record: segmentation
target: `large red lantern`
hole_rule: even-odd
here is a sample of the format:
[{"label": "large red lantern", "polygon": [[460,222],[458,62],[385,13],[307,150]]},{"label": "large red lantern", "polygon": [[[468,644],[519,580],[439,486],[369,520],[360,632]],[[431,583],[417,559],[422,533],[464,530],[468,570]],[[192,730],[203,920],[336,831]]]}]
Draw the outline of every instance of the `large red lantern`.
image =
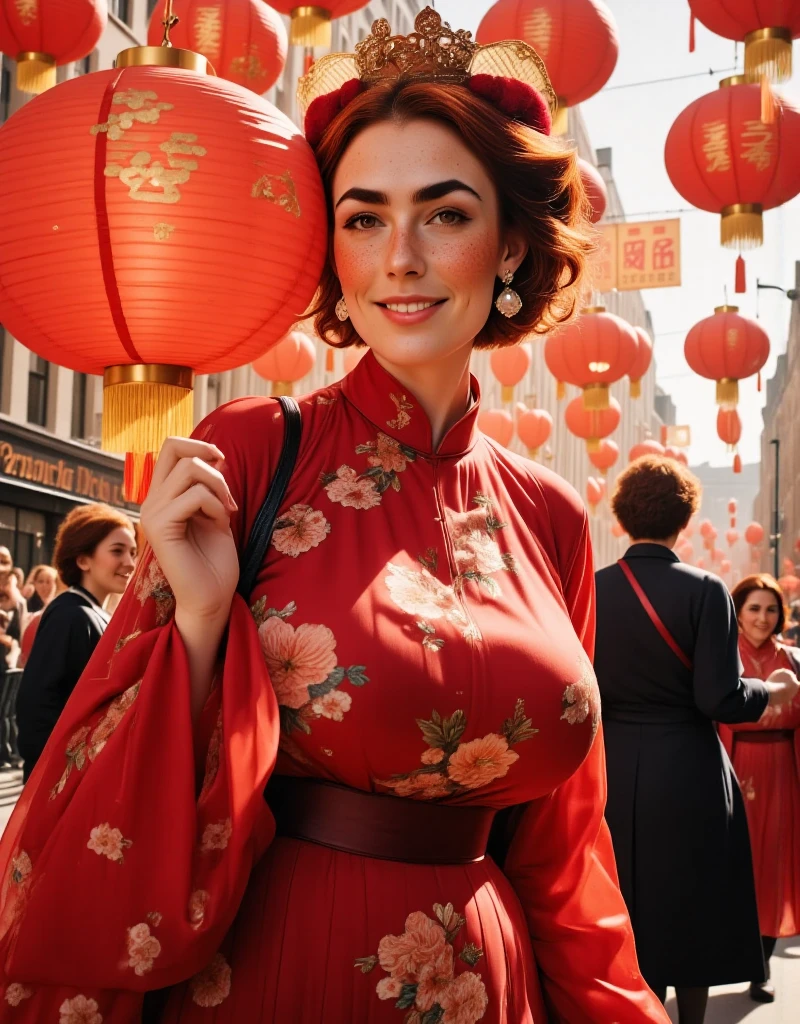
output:
[{"label": "large red lantern", "polygon": [[721,215],[721,245],[741,249],[759,247],[763,241],[762,211],[785,204],[800,192],[800,163],[795,156],[800,150],[800,112],[783,100],[777,100],[779,109],[773,123],[765,124],[761,122],[761,88],[742,75],[721,80],[719,89],[694,101],[679,114],[668,134],[665,149],[666,170],[674,187],[692,206]]},{"label": "large red lantern", "polygon": [[663,456],[667,453],[665,447],[653,439],[647,439],[632,446],[629,452],[629,462],[632,462],[639,458],[647,456]]},{"label": "large red lantern", "polygon": [[715,308],[713,316],[704,319],[691,328],[685,339],[684,353],[687,362],[693,371],[703,377],[717,381],[716,397],[717,403],[726,408],[732,408],[738,403],[739,393],[738,380],[759,373],[766,362],[770,352],[769,337],[757,322],[741,315],[736,306],[725,305]]},{"label": "large red lantern", "polygon": [[641,381],[648,371],[652,362],[653,350],[653,341],[647,331],[636,325],[634,329],[638,342],[638,351],[633,364],[628,373],[630,384],[630,396],[635,399],[641,397]]},{"label": "large red lantern", "polygon": [[293,384],[299,381],[312,371],[316,360],[316,351],[313,341],[302,331],[296,330],[290,332],[266,353],[253,362],[252,367],[255,373],[263,379],[272,382],[272,396],[293,395]]},{"label": "large red lantern", "polygon": [[587,409],[606,409],[609,404],[609,386],[627,374],[635,363],[638,353],[638,340],[633,328],[623,319],[606,311],[604,306],[585,307],[577,319],[549,334],[545,343],[545,360],[549,370],[560,384],[559,395],[563,394],[563,382],[582,387],[584,404]]},{"label": "large red lantern", "polygon": [[729,547],[733,547],[737,543],[739,539],[739,532],[735,529],[731,528],[725,533],[727,544],[728,542]]},{"label": "large red lantern", "polygon": [[746,542],[752,547],[756,547],[762,543],[765,533],[764,529],[758,522],[751,522],[746,529],[744,535]]},{"label": "large red lantern", "polygon": [[602,219],[608,204],[608,193],[605,181],[597,168],[586,160],[579,157],[578,161],[579,171],[586,195],[591,207],[591,222],[596,223]]},{"label": "large red lantern", "polygon": [[[179,7],[179,20],[169,29],[172,45],[203,54],[219,76],[261,95],[274,85],[282,73],[286,60],[288,41],[284,23],[279,14],[262,0],[181,0]],[[163,40],[166,0],[161,0],[152,12],[148,30],[148,45],[159,46]]]},{"label": "large red lantern", "polygon": [[477,41],[483,44],[519,39],[531,45],[543,59],[558,100],[559,111],[562,115],[554,124],[554,132],[559,135],[566,131],[566,108],[580,103],[594,95],[605,85],[615,68],[619,48],[616,24],[609,8],[602,0],[498,0],[483,17],[476,34]]},{"label": "large red lantern", "polygon": [[598,450],[590,453],[589,456],[590,461],[595,468],[599,469],[604,478],[607,474],[608,470],[615,465],[619,457],[619,448],[616,443],[606,438],[600,441]]},{"label": "large red lantern", "polygon": [[[313,153],[297,128],[277,109],[248,90],[205,74],[206,59],[173,47],[128,49],[118,56],[116,69],[74,78],[22,108],[0,130],[0,320],[16,338],[43,358],[77,371],[105,375],[103,447],[144,457],[158,450],[167,434],[188,434],[193,426],[192,375],[218,372],[249,363],[276,342],[308,308],[317,287],[326,249],[326,215],[322,186]],[[54,159],[58,165],[59,188],[52,188]]]},{"label": "large red lantern", "polygon": [[532,352],[530,343],[523,343],[491,351],[490,362],[492,371],[502,386],[502,402],[509,402],[513,401],[514,387],[524,379],[530,368],[532,360]]},{"label": "large red lantern", "polygon": [[519,410],[516,423],[516,428],[520,441],[527,447],[530,458],[535,459],[538,455],[539,449],[546,444],[550,437],[552,431],[553,421],[550,413],[542,409],[529,409],[523,406]]},{"label": "large red lantern", "polygon": [[514,431],[514,424],[512,416],[504,409],[486,409],[480,412],[478,419],[478,427],[485,434],[505,447],[509,445],[512,439]]},{"label": "large red lantern", "polygon": [[765,75],[775,81],[787,80],[792,74],[792,40],[800,35],[800,5],[794,0],[688,0],[692,15],[712,32],[723,37],[745,43],[744,65],[746,74]]},{"label": "large red lantern", "polygon": [[589,476],[586,486],[586,501],[594,515],[598,506],[603,500],[605,493],[604,481]]},{"label": "large red lantern", "polygon": [[736,448],[741,438],[742,428],[741,420],[736,408],[719,408],[717,416],[717,433],[721,440],[725,442],[730,452],[734,453],[733,470],[736,474],[741,472],[741,460]]},{"label": "large red lantern", "polygon": [[0,51],[17,62],[17,88],[26,93],[40,93],[56,84],[58,66],[82,59],[93,51],[100,39],[107,23],[108,9],[106,0],[0,0]]},{"label": "large red lantern", "polygon": [[291,44],[308,48],[321,47],[330,47],[332,38],[331,29],[331,20],[351,14],[367,6],[368,0],[325,0],[313,5],[299,5],[296,0],[271,0],[271,6],[282,14],[291,16],[290,33]]},{"label": "large red lantern", "polygon": [[588,454],[599,451],[601,440],[611,434],[619,425],[621,417],[621,408],[618,402],[612,396],[608,408],[587,410],[581,398],[577,397],[568,404],[565,410],[565,422],[569,431],[576,436],[585,440]]}]

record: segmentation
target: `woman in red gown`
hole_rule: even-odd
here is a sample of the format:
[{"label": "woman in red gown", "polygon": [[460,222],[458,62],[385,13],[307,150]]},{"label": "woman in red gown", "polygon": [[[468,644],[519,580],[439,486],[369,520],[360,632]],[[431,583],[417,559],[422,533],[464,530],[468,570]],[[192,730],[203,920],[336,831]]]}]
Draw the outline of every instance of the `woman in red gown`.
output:
[{"label": "woman in red gown", "polygon": [[417,18],[417,35],[398,40],[382,21],[329,87],[330,57],[316,64],[304,93],[320,93],[306,121],[329,197],[332,241],[316,325],[343,344],[367,343],[370,351],[349,377],[300,400],[303,443],[253,591],[237,595],[238,560],[279,460],[285,425],[276,401],[243,398],[210,414],[191,439],[166,442],[142,517],[151,547],[31,778],[4,838],[0,962],[5,986],[0,1021],[126,1024],[140,1018],[143,993],[162,989],[161,1021],[263,1024],[534,1024],[665,1023],[665,1012],[640,975],[603,812],[606,781],[593,665],[594,595],[589,529],[582,502],[564,480],[488,440],[476,427],[481,394],[468,368],[473,346],[508,344],[571,315],[591,243],[575,153],[550,140],[546,77],[535,53],[516,43],[480,49],[428,9]]},{"label": "woman in red gown", "polygon": [[[778,938],[800,934],[800,697],[788,705],[767,707],[757,723],[719,726],[720,735],[730,756],[744,796],[752,847],[760,927],[767,968]],[[740,629],[739,648],[745,676],[766,680],[776,669],[788,669],[800,676],[800,658],[795,649],[778,642],[785,623],[784,597],[778,583],[766,573],[743,578],[732,592]],[[768,973],[768,981],[751,985],[751,997],[758,1002],[772,1002],[776,994]]]}]

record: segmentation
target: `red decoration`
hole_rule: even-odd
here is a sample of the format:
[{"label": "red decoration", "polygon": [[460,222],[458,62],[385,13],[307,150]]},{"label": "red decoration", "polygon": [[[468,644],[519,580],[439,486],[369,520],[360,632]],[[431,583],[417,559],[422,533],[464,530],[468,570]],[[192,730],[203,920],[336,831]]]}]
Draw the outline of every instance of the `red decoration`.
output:
[{"label": "red decoration", "polygon": [[590,461],[594,467],[601,471],[604,478],[609,469],[614,466],[619,457],[619,448],[616,443],[607,439],[600,440],[599,449],[590,453],[589,456]]},{"label": "red decoration", "polygon": [[779,115],[771,125],[761,123],[761,87],[734,78],[722,80],[720,89],[696,100],[679,114],[668,134],[665,149],[666,170],[676,190],[695,207],[721,215],[721,245],[740,249],[757,247],[763,243],[762,211],[785,204],[800,192],[800,163],[794,155],[800,151],[800,112],[783,100],[779,100]]},{"label": "red decoration", "polygon": [[695,563],[696,567],[701,569],[705,569],[707,564],[705,557],[699,557]]},{"label": "red decoration", "polygon": [[597,168],[586,160],[578,157],[578,165],[585,192],[591,208],[591,222],[596,223],[602,219],[608,204],[608,193],[605,181]]},{"label": "red decoration", "polygon": [[520,344],[493,350],[490,356],[490,365],[493,373],[502,386],[502,402],[511,402],[513,398],[514,387],[523,380],[529,371],[532,360],[532,352],[530,343],[524,342]]},{"label": "red decoration", "polygon": [[[170,29],[170,39],[173,45],[200,53],[207,58],[219,76],[261,95],[276,83],[285,66],[288,46],[287,31],[279,14],[262,0],[183,0],[175,6],[180,16],[177,24]],[[160,0],[149,19],[148,45],[155,46],[161,45],[164,33],[165,0]]]},{"label": "red decoration", "polygon": [[325,47],[330,48],[332,39],[331,28],[332,19],[342,17],[360,10],[368,5],[368,0],[323,0],[318,4],[302,6],[295,0],[271,0],[270,6],[284,15],[291,15],[290,34],[290,43],[307,48]]},{"label": "red decoration", "polygon": [[328,127],[339,113],[358,95],[363,91],[364,87],[359,79],[351,79],[343,84],[340,89],[318,97],[310,104],[305,116],[304,129],[307,140],[312,147],[317,147]]},{"label": "red decoration", "polygon": [[727,575],[731,570],[732,566],[730,560],[723,557],[720,560],[720,571],[723,575]]},{"label": "red decoration", "polygon": [[273,382],[272,396],[290,395],[294,392],[292,385],[310,373],[316,361],[316,349],[311,339],[301,331],[292,331],[252,364],[253,371],[263,379]]},{"label": "red decoration", "polygon": [[94,50],[106,27],[108,10],[105,0],[17,0],[0,0],[0,51],[17,62],[17,88],[26,93],[40,93],[56,84],[57,67],[86,57]]},{"label": "red decoration", "polygon": [[546,444],[550,437],[552,431],[553,421],[550,413],[542,409],[528,409],[523,406],[517,417],[516,428],[520,440],[528,450],[529,456],[533,459],[537,458],[539,449]]},{"label": "red decoration", "polygon": [[760,545],[764,538],[764,529],[758,522],[751,522],[746,529],[744,535],[746,542],[753,547]]},{"label": "red decoration", "polygon": [[738,504],[737,499],[731,498],[728,503],[727,509],[730,517],[735,517],[738,509]]},{"label": "red decoration", "polygon": [[793,572],[782,576],[777,581],[785,596],[791,600],[795,598],[800,590],[800,579]]},{"label": "red decoration", "polygon": [[616,538],[621,538],[625,536],[625,532],[624,528],[620,525],[618,521],[614,520],[612,524],[611,529],[612,535]]},{"label": "red decoration", "polygon": [[735,293],[740,294],[746,292],[746,270],[744,260],[740,253],[736,260],[735,267]]},{"label": "red decoration", "polygon": [[549,334],[545,343],[545,360],[549,370],[561,385],[565,382],[582,388],[584,405],[588,409],[605,409],[609,403],[609,386],[630,372],[638,356],[639,341],[633,327],[621,318],[608,312],[601,306],[585,308],[577,319]]},{"label": "red decoration", "polygon": [[717,429],[718,435],[732,450],[738,444],[741,438],[742,426],[738,412],[734,409],[720,408],[717,415]]},{"label": "red decoration", "polygon": [[593,514],[603,499],[605,491],[600,481],[592,477],[588,477],[586,487],[586,500]]},{"label": "red decoration", "polygon": [[756,75],[766,75],[776,81],[786,80],[792,76],[792,39],[800,37],[800,5],[790,0],[708,0],[689,0],[692,16],[712,32],[725,38],[745,42],[745,72]]},{"label": "red decoration", "polygon": [[729,529],[726,533],[726,539],[729,547],[733,547],[738,541],[739,537],[739,532],[735,529]]},{"label": "red decoration", "polygon": [[[616,25],[611,10],[600,0],[498,0],[483,17],[476,34],[477,42],[485,44],[518,38],[532,46],[545,62],[553,88],[558,97],[560,112],[593,96],[606,84],[617,62],[618,42]],[[566,123],[554,126],[557,135],[566,130]]]},{"label": "red decoration", "polygon": [[599,410],[587,410],[581,398],[577,397],[568,404],[565,410],[565,422],[569,431],[576,436],[585,440],[588,454],[599,450],[601,439],[609,436],[618,427],[621,417],[621,408],[618,402],[612,397],[608,408]]},{"label": "red decoration", "polygon": [[665,456],[674,460],[688,467],[688,458],[683,450],[674,446],[666,446],[664,452]]},{"label": "red decoration", "polygon": [[725,305],[716,308],[713,316],[703,319],[691,328],[685,339],[684,353],[687,362],[693,371],[701,376],[717,381],[717,403],[725,408],[732,408],[737,404],[739,394],[738,381],[759,372],[767,361],[770,349],[769,337],[757,322],[739,314],[738,307]]},{"label": "red decoration", "polygon": [[639,458],[650,455],[664,456],[667,450],[658,442],[652,439],[648,439],[634,445],[629,451],[629,462],[632,462]]},{"label": "red decoration", "polygon": [[700,524],[699,531],[701,536],[705,538],[712,532],[714,528],[712,522],[708,519],[704,519]]},{"label": "red decoration", "polygon": [[475,74],[468,79],[467,85],[470,90],[490,102],[509,117],[525,124],[544,135],[550,135],[552,128],[552,119],[548,103],[541,94],[531,86],[516,79],[484,74]]},{"label": "red decoration", "polygon": [[510,444],[514,431],[514,423],[510,413],[502,409],[485,409],[478,416],[478,427],[489,437],[506,447]]},{"label": "red decoration", "polygon": [[630,392],[631,398],[639,398],[641,394],[641,380],[649,370],[652,361],[653,351],[653,341],[647,331],[639,326],[633,326],[638,342],[638,351],[633,364],[628,373],[630,381]]}]

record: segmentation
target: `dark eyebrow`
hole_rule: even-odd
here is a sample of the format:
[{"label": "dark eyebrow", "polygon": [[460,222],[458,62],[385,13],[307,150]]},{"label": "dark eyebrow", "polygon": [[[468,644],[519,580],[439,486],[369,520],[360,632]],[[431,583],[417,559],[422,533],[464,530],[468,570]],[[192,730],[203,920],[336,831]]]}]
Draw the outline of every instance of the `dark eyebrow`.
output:
[{"label": "dark eyebrow", "polygon": [[[424,187],[413,194],[412,199],[415,205],[437,200],[454,192],[463,191],[475,196],[481,202],[481,196],[471,187],[457,179],[452,179]],[[381,205],[385,206],[389,204],[388,196],[384,193],[359,187],[353,187],[345,192],[336,203],[336,208],[346,200],[351,199],[371,205]]]}]

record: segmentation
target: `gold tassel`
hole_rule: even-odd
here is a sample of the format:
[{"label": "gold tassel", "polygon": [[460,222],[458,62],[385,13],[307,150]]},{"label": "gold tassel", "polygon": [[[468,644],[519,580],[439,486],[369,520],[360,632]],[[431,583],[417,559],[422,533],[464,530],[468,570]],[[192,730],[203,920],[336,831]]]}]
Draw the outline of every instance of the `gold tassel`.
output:
[{"label": "gold tassel", "polygon": [[157,364],[134,364],[108,367],[104,375],[104,404],[102,420],[102,446],[107,451],[142,454],[150,452],[158,452],[167,436],[189,436],[193,427],[193,374],[190,368]]},{"label": "gold tassel", "polygon": [[551,136],[563,136],[567,134],[568,130],[568,105],[563,99],[558,98],[556,111],[552,114],[552,123]]},{"label": "gold tassel", "polygon": [[641,386],[641,379],[637,380],[630,380],[630,395],[631,399],[640,399],[642,391]]},{"label": "gold tassel", "polygon": [[784,28],[762,28],[749,33],[745,37],[745,53],[744,57],[745,73],[757,76],[766,75],[772,81],[779,82],[787,80],[792,76],[792,40],[790,31]]},{"label": "gold tassel", "polygon": [[739,396],[739,391],[738,380],[730,378],[723,378],[717,381],[716,388],[716,403],[724,408],[733,408],[738,404]]},{"label": "gold tassel", "polygon": [[760,119],[763,124],[768,125],[775,123],[777,116],[778,102],[771,88],[769,80],[766,75],[762,75],[760,96],[761,102],[761,108]]},{"label": "gold tassel", "polygon": [[564,399],[566,395],[566,388],[565,383],[559,380],[556,385],[556,397],[559,402]]},{"label": "gold tassel", "polygon": [[135,454],[128,452],[125,457],[123,487],[123,495],[126,501],[141,505],[147,496],[152,479],[153,471],[156,459],[156,453],[139,453]]},{"label": "gold tassel", "polygon": [[601,442],[599,438],[591,437],[586,440],[586,449],[588,454],[592,454],[600,451],[601,447]]},{"label": "gold tassel", "polygon": [[529,458],[532,460],[538,459],[539,452],[539,448],[529,448],[528,451]]},{"label": "gold tassel", "polygon": [[330,48],[332,40],[331,23],[331,12],[324,7],[316,6],[298,6],[291,11],[290,38],[290,44],[311,48],[320,47]]},{"label": "gold tassel", "polygon": [[762,207],[758,204],[735,204],[721,209],[721,232],[720,236],[722,246],[730,248],[747,249],[757,248],[763,244],[763,228]]},{"label": "gold tassel", "polygon": [[272,387],[271,393],[273,397],[290,396],[293,394],[293,387],[291,382],[287,381],[274,381]]},{"label": "gold tassel", "polygon": [[16,84],[20,91],[31,94],[39,94],[56,85],[57,81],[57,69],[55,59],[50,55],[39,52],[30,51],[19,53],[16,58],[17,66]]},{"label": "gold tassel", "polygon": [[512,403],[514,395],[514,390],[513,386],[502,385],[502,403]]},{"label": "gold tassel", "polygon": [[606,384],[594,384],[583,387],[583,408],[588,411],[601,411],[609,408],[610,403],[609,398],[609,386]]}]

